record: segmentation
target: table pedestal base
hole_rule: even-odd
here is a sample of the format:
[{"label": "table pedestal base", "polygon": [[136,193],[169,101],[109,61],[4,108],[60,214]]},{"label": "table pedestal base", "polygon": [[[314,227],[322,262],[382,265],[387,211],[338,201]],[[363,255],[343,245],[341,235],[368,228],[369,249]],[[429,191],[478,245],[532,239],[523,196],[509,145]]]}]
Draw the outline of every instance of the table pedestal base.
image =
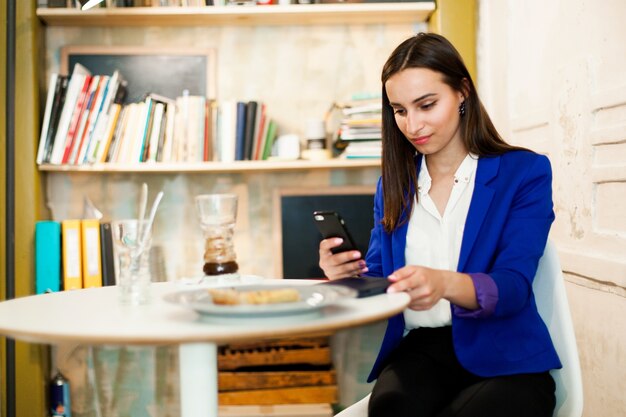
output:
[{"label": "table pedestal base", "polygon": [[217,346],[213,343],[191,343],[179,345],[179,354],[180,389],[181,405],[181,417],[217,417],[218,413],[217,358]]}]

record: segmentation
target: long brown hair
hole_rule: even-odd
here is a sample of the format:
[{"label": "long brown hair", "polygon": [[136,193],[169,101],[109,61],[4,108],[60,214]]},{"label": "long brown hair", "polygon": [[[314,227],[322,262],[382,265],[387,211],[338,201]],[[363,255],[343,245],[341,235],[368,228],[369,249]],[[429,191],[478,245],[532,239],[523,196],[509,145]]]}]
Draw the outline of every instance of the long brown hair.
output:
[{"label": "long brown hair", "polygon": [[[382,84],[382,136],[383,140],[382,165],[382,176],[384,195],[384,212],[382,223],[386,231],[390,232],[398,226],[408,220],[412,206],[417,182],[416,165],[417,152],[398,127],[385,88],[386,81],[395,74],[407,68],[426,68],[442,74],[443,82],[456,91],[462,92],[465,97],[465,112],[461,119],[460,133],[468,151],[479,156],[500,155],[508,151],[520,148],[509,145],[499,135],[481,103],[470,75],[459,53],[447,39],[440,35],[429,33],[419,33],[401,43],[392,53],[383,67],[381,78]],[[403,211],[407,215],[401,218]]]}]

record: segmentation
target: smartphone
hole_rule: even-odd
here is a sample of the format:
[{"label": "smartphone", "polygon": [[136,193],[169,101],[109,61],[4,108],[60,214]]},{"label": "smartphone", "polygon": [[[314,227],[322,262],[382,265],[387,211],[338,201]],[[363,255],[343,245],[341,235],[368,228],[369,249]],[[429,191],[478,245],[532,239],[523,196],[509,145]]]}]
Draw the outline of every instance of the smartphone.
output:
[{"label": "smartphone", "polygon": [[391,283],[388,279],[380,277],[349,277],[327,281],[317,285],[337,285],[344,286],[356,290],[357,294],[357,298],[367,297],[385,293]]},{"label": "smartphone", "polygon": [[351,236],[346,226],[344,221],[338,213],[333,211],[315,211],[313,214],[314,221],[319,231],[324,239],[334,237],[338,237],[344,239],[341,245],[332,249],[331,252],[334,254],[351,250],[357,250],[354,240]]}]

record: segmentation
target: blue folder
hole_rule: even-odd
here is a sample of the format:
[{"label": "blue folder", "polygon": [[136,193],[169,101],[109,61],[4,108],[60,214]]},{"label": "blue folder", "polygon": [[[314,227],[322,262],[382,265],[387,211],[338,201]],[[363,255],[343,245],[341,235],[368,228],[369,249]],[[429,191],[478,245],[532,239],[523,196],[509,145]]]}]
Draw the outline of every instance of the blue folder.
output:
[{"label": "blue folder", "polygon": [[35,232],[35,288],[37,294],[60,291],[61,275],[61,228],[59,222],[51,221],[40,221],[36,223]]}]

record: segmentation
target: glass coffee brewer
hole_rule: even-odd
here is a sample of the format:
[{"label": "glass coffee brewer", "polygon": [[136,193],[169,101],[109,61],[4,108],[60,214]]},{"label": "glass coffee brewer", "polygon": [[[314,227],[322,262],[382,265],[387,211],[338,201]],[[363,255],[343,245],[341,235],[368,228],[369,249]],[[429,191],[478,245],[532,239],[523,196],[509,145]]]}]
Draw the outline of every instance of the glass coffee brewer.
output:
[{"label": "glass coffee brewer", "polygon": [[237,210],[237,196],[233,194],[206,194],[196,196],[195,200],[198,215],[205,241],[204,250],[204,260],[203,271],[205,275],[212,276],[236,274],[238,270],[233,239]]}]

